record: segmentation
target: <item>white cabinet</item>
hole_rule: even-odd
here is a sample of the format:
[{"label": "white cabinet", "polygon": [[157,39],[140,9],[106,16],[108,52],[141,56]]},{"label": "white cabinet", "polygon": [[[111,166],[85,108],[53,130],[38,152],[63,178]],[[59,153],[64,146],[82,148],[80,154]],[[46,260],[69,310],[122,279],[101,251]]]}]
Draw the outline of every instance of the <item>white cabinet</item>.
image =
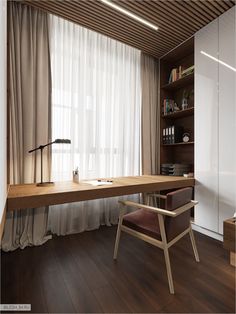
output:
[{"label": "white cabinet", "polygon": [[[231,217],[236,210],[236,72],[224,65],[219,63],[219,233],[223,234],[223,220]],[[219,17],[219,60],[236,69],[236,34],[235,30],[236,24],[235,7]]]},{"label": "white cabinet", "polygon": [[195,198],[199,203],[195,211],[195,222],[198,225],[217,232],[218,230],[218,141],[217,137],[218,131],[218,84],[217,80],[218,76],[218,64],[202,54],[204,52],[217,58],[218,42],[218,24],[216,20],[201,30],[195,35],[195,177],[197,181],[195,192]]},{"label": "white cabinet", "polygon": [[195,210],[195,224],[214,232],[223,234],[223,220],[232,216],[235,210],[236,204],[236,112],[236,84],[235,80],[236,72],[220,62],[221,61],[235,68],[236,51],[235,50],[236,41],[235,22],[235,7],[234,7],[195,34],[195,177],[197,181],[195,197],[200,203]]}]

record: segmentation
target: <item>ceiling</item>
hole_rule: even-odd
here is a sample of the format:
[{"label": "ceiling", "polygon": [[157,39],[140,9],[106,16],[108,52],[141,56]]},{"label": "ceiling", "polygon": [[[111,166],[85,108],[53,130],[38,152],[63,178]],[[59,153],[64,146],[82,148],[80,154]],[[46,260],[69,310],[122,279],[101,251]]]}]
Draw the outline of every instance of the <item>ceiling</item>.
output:
[{"label": "ceiling", "polygon": [[35,7],[57,15],[79,24],[90,29],[120,41],[137,48],[148,54],[158,58],[162,56],[182,42],[190,37],[197,31],[226,11],[235,5],[235,0],[113,0],[113,2],[135,14],[158,26],[158,31],[153,30],[109,7],[99,0],[22,0],[22,2]]}]

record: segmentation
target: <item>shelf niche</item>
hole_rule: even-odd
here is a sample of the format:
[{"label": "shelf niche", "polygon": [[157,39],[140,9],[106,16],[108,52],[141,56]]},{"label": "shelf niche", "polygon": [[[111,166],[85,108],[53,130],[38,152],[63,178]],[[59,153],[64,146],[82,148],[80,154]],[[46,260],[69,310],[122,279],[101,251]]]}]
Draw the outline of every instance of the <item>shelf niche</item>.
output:
[{"label": "shelf niche", "polygon": [[[186,163],[191,164],[191,171],[194,172],[194,73],[189,74],[174,81],[169,83],[169,79],[172,69],[181,67],[184,70],[194,65],[194,38],[191,38],[182,44],[160,59],[160,84],[161,88],[160,93],[161,117],[160,121],[161,129],[161,136],[160,140],[161,144],[160,151],[160,164],[171,163]],[[173,126],[174,125],[183,127],[183,133],[190,133],[190,139],[188,143],[179,142],[181,143],[163,144],[163,129]],[[164,104],[164,99],[171,99],[175,101],[180,109],[180,110],[164,114],[163,106]],[[188,107],[182,111],[181,104],[182,106],[182,100],[187,93],[188,97]]]}]

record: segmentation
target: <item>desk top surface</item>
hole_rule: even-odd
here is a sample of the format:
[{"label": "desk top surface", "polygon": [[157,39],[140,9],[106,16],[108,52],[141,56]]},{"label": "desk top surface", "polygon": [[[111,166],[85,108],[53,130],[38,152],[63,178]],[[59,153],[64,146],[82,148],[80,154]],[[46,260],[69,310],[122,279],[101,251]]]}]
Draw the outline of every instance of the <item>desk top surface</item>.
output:
[{"label": "desk top surface", "polygon": [[51,186],[38,186],[34,184],[10,185],[8,196],[8,210],[27,208],[31,208],[50,205],[95,199],[109,197],[125,195],[138,193],[158,191],[159,190],[164,190],[189,186],[194,186],[195,180],[192,178],[177,177],[157,175],[145,175],[143,176],[135,176],[107,178],[101,179],[101,181],[112,180],[111,185],[101,185],[95,186],[89,183],[92,180],[84,180],[77,183],[71,181],[57,182]]}]

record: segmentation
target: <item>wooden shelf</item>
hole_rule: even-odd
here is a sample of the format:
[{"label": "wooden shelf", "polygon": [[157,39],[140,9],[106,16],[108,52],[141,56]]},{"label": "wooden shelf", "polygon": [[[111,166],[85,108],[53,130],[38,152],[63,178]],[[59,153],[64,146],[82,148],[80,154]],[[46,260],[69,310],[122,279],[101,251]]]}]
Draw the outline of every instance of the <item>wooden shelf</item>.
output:
[{"label": "wooden shelf", "polygon": [[180,79],[177,80],[173,82],[167,84],[161,87],[164,89],[169,90],[175,90],[186,86],[187,85],[192,83],[193,85],[194,79],[194,73],[192,73],[190,74],[185,76]]},{"label": "wooden shelf", "polygon": [[193,107],[186,109],[167,114],[168,115],[162,115],[162,118],[167,119],[175,119],[184,117],[193,115],[194,113],[194,107]]},{"label": "wooden shelf", "polygon": [[[167,55],[160,59],[160,105],[160,142],[163,143],[160,147],[160,164],[170,163],[176,163],[189,164],[191,168],[190,171],[194,173],[194,111],[195,113],[194,104],[194,71],[190,74],[183,77],[173,82],[166,84],[172,70],[180,67],[183,69],[187,69],[194,65],[194,40],[192,38],[174,49]],[[170,113],[164,115],[164,99],[171,99],[178,104],[181,104],[185,93],[188,97],[188,107],[184,110],[180,110]],[[184,142],[169,144],[164,144],[163,141],[164,134],[168,129],[168,134],[171,127],[174,127],[174,132],[179,133],[180,137],[175,137],[176,141],[183,141],[182,136],[185,132],[190,134],[190,141],[186,143]]]},{"label": "wooden shelf", "polygon": [[172,146],[187,145],[193,145],[194,144],[193,140],[192,142],[182,142],[178,143],[166,144],[162,144],[162,146]]}]

